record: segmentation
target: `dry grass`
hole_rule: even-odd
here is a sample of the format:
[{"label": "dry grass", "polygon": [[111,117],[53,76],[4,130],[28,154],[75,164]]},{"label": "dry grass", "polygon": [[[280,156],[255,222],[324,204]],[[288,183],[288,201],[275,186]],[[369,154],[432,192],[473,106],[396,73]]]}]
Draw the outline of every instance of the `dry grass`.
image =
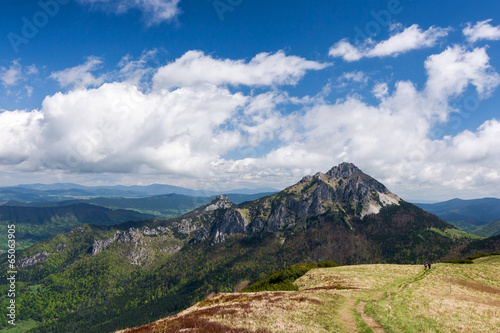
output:
[{"label": "dry grass", "polygon": [[431,271],[414,280],[410,286],[392,294],[390,299],[381,300],[377,305],[377,318],[386,326],[396,332],[500,332],[500,320],[498,314],[500,314],[500,295],[497,287],[500,281],[500,257],[496,256],[486,260],[478,260],[474,265],[435,264]]},{"label": "dry grass", "polygon": [[[471,265],[434,264],[432,271],[424,271],[422,265],[363,265],[313,269],[296,281],[300,291],[226,294],[216,294],[173,317],[169,317],[144,327],[123,331],[128,333],[137,332],[353,332],[366,331],[366,320],[373,329],[377,324],[392,332],[500,332],[500,255],[478,259]],[[365,322],[356,322],[354,306],[356,302],[367,306],[361,308],[361,318],[365,318]],[[372,321],[367,314],[377,321]]]}]

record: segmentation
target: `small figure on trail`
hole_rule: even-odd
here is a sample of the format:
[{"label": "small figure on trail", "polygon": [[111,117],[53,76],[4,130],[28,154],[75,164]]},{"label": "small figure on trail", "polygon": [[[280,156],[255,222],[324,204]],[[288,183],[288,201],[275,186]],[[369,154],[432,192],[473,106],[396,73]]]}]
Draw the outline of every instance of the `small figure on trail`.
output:
[{"label": "small figure on trail", "polygon": [[431,268],[431,263],[429,261],[428,266],[429,271]]},{"label": "small figure on trail", "polygon": [[428,269],[427,268],[428,263],[426,261],[424,264],[424,270]]}]

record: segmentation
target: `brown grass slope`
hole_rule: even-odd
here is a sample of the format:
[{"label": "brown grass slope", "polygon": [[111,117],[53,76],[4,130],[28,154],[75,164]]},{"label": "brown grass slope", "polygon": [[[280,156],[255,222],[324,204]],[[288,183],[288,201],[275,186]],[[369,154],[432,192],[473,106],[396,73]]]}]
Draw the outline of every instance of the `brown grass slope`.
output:
[{"label": "brown grass slope", "polygon": [[165,318],[141,327],[119,331],[121,333],[152,332],[321,332],[419,332],[500,332],[500,255],[477,259],[472,265],[435,264],[429,272],[419,265],[391,265],[387,264],[347,266],[313,269],[296,281],[299,291],[287,292],[229,293],[219,293],[174,316]]}]

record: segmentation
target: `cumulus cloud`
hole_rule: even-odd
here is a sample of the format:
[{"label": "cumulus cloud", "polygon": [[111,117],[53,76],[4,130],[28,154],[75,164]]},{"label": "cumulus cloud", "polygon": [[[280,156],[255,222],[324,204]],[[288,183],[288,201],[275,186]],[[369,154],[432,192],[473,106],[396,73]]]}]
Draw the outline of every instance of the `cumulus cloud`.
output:
[{"label": "cumulus cloud", "polygon": [[66,94],[60,93],[46,99],[41,110],[45,116],[41,126],[44,134],[40,143],[45,149],[33,153],[32,158],[33,162],[48,167],[51,162],[79,172],[168,173],[195,175],[204,174],[211,171],[207,167],[217,156],[236,146],[239,141],[239,134],[226,130],[222,127],[246,101],[246,97],[239,93],[232,94],[225,89],[210,87],[203,89],[182,88],[163,94],[143,94],[135,86],[125,83],[107,83],[96,89],[72,91]]},{"label": "cumulus cloud", "polygon": [[447,36],[449,29],[432,26],[424,32],[416,23],[400,32],[392,35],[389,39],[376,43],[369,39],[363,45],[354,46],[346,39],[341,40],[331,47],[328,54],[333,57],[341,57],[346,61],[357,61],[364,57],[378,57],[395,56],[413,50],[430,47],[434,46],[440,38]]},{"label": "cumulus cloud", "polygon": [[[168,89],[152,89],[144,93],[137,88],[135,75],[141,76],[144,69],[144,63],[152,54],[145,54],[138,62],[125,57],[119,64],[121,71],[116,75],[124,77],[122,82],[104,83],[102,77],[97,78],[91,74],[101,63],[100,59],[91,57],[82,65],[51,74],[62,86],[75,88],[65,93],[58,93],[44,100],[35,126],[19,123],[18,130],[32,134],[34,144],[26,147],[27,154],[22,155],[22,163],[33,168],[58,168],[81,172],[164,173],[188,175],[206,175],[212,172],[211,165],[218,165],[221,156],[241,146],[255,147],[264,141],[273,139],[282,122],[276,105],[289,99],[285,93],[271,92],[246,96],[240,92],[231,92],[225,85],[230,84],[265,85],[296,83],[307,69],[322,68],[326,66],[297,57],[288,57],[280,52],[274,55],[260,54],[248,63],[241,61],[218,60],[202,55],[201,61],[208,61],[206,71],[188,61],[183,69],[174,61],[176,71],[187,73],[193,71],[191,77],[180,77],[184,81],[182,87],[172,88],[164,69],[170,70],[171,63],[161,68],[154,77],[155,87]],[[225,75],[218,76],[210,72],[212,64]],[[19,117],[28,117],[29,111],[20,111],[15,114]],[[234,68],[237,73],[233,79],[231,72]],[[196,72],[202,77],[196,79]],[[285,62],[279,67],[279,61]]]},{"label": "cumulus cloud", "polygon": [[102,61],[99,57],[89,57],[83,64],[52,73],[50,77],[58,81],[61,87],[79,88],[77,89],[99,86],[104,82],[105,78],[104,76],[95,76],[92,72],[100,68]]},{"label": "cumulus cloud", "polygon": [[485,48],[477,48],[469,50],[462,46],[457,45],[449,47],[441,53],[430,56],[425,62],[425,66],[428,76],[426,87],[426,94],[435,101],[442,101],[454,96],[461,95],[469,84],[474,85],[480,97],[487,97],[500,83],[500,76],[494,70],[489,63],[489,58]]},{"label": "cumulus cloud", "polygon": [[[102,84],[94,88],[80,88],[46,97],[40,110],[3,111],[0,115],[0,140],[9,144],[0,146],[0,170],[67,170],[74,173],[106,173],[142,175],[170,175],[197,179],[195,187],[209,186],[215,181],[227,181],[226,187],[235,187],[241,182],[281,187],[319,170],[325,171],[344,160],[354,162],[365,171],[386,183],[390,189],[403,196],[423,192],[427,187],[455,194],[457,190],[472,191],[480,185],[491,193],[498,193],[500,153],[499,148],[500,122],[492,118],[478,128],[442,138],[433,138],[432,131],[454,111],[449,102],[472,86],[485,98],[499,83],[498,74],[491,68],[485,48],[468,49],[460,46],[453,46],[427,58],[421,68],[426,70],[427,82],[422,88],[409,80],[375,84],[371,91],[379,101],[370,102],[357,95],[340,98],[333,103],[322,97],[294,97],[279,89],[279,85],[294,84],[309,70],[323,69],[326,65],[283,54],[261,54],[248,61],[213,58],[198,51],[192,51],[159,69],[152,79],[153,88],[141,91],[131,79]],[[364,81],[363,74],[348,72],[350,81]],[[247,93],[236,88],[241,85],[260,88]],[[284,104],[293,104],[293,111],[282,112]],[[132,61],[127,58],[120,67],[124,68]]]},{"label": "cumulus cloud", "polygon": [[329,65],[294,56],[288,56],[282,51],[273,54],[269,53],[259,53],[247,63],[243,60],[216,59],[199,51],[189,51],[174,62],[160,68],[153,79],[155,89],[168,89],[181,86],[193,86],[202,84],[229,85],[265,86],[278,85],[294,85],[304,76],[307,70],[321,70]]},{"label": "cumulus cloud", "polygon": [[500,40],[500,26],[493,26],[488,23],[493,20],[490,19],[486,20],[477,22],[474,26],[471,26],[471,23],[468,23],[466,28],[463,29],[463,33],[469,42],[474,43],[480,40]]},{"label": "cumulus cloud", "polygon": [[43,114],[37,111],[29,112],[22,110],[8,111],[4,110],[0,110],[0,142],[3,142],[0,146],[0,163],[3,165],[15,165],[20,169],[24,169],[26,161],[30,158],[32,152],[36,149],[37,141],[40,137],[40,122],[43,118]]},{"label": "cumulus cloud", "polygon": [[146,21],[147,25],[153,25],[161,23],[165,21],[170,21],[176,17],[180,13],[179,4],[180,0],[76,0],[84,5],[90,6],[92,8],[111,11],[117,14],[122,14],[127,12],[132,9],[136,9],[142,11]]},{"label": "cumulus cloud", "polygon": [[[453,110],[449,105],[449,100],[463,93],[469,85],[475,86],[481,95],[492,91],[498,84],[498,74],[491,69],[484,49],[467,50],[461,47],[451,47],[440,53],[427,58],[426,66],[428,78],[426,86],[420,91],[411,81],[397,81],[391,94],[387,83],[376,84],[372,91],[381,100],[379,105],[370,105],[357,96],[351,96],[332,104],[324,102],[317,103],[303,112],[284,119],[284,129],[294,129],[288,140],[262,158],[234,162],[248,174],[258,175],[257,170],[264,170],[291,180],[299,173],[305,174],[319,170],[328,170],[332,164],[346,160],[355,162],[364,170],[382,180],[391,188],[402,195],[415,195],[429,190],[435,198],[441,190],[449,195],[459,190],[467,191],[468,195],[481,195],[479,188],[488,193],[499,193],[485,179],[497,185],[500,180],[500,173],[496,171],[500,158],[498,140],[500,124],[497,120],[488,120],[475,131],[466,131],[440,139],[433,138],[433,131],[436,127],[436,118],[446,119]],[[315,166],[315,170],[310,170],[311,165]]]}]

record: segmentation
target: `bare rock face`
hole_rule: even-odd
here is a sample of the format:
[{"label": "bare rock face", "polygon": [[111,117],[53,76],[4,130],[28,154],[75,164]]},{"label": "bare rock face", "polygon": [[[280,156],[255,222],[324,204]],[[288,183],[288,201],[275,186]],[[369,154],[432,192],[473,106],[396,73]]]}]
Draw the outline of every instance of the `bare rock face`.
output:
[{"label": "bare rock face", "polygon": [[273,211],[267,221],[266,225],[265,230],[269,232],[278,232],[293,227],[295,220],[295,216],[291,212],[291,211],[284,206],[280,205]]},{"label": "bare rock face", "polygon": [[339,165],[334,167],[327,172],[327,175],[333,178],[342,178],[347,179],[351,177],[356,173],[358,173],[359,174],[363,172],[353,164],[351,163],[344,162]]},{"label": "bare rock face", "polygon": [[348,215],[355,215],[362,217],[368,214],[378,213],[383,206],[394,204],[398,204],[400,199],[389,191],[384,185],[373,178],[365,174],[353,164],[345,162],[329,170],[326,174],[318,173],[313,176],[307,176],[303,178],[299,184],[304,184],[313,185],[314,190],[303,193],[298,205],[293,206],[292,209],[299,214],[321,214],[325,211],[323,203],[333,203],[338,204],[345,210]]},{"label": "bare rock face", "polygon": [[399,198],[393,194],[382,184],[373,178],[365,174],[352,163],[343,163],[324,173],[319,172],[311,176],[305,176],[297,183],[278,193],[242,206],[237,206],[231,203],[225,195],[216,196],[208,205],[173,222],[171,227],[181,234],[192,235],[191,241],[195,242],[211,239],[213,244],[223,243],[230,235],[252,236],[262,232],[273,233],[277,234],[311,222],[311,217],[326,214],[335,214],[346,218],[357,217],[362,218],[367,215],[378,213],[382,207],[394,204],[399,204]]},{"label": "bare rock face", "polygon": [[19,268],[23,268],[35,265],[48,259],[49,253],[50,252],[44,251],[41,252],[37,253],[26,258],[20,259],[17,264],[18,269]]},{"label": "bare rock face", "polygon": [[235,204],[231,203],[226,195],[220,195],[216,197],[205,207],[204,211],[209,212],[209,211],[213,211],[219,209],[227,209],[233,207],[234,205]]},{"label": "bare rock face", "polygon": [[128,256],[127,258],[132,264],[137,265],[141,265],[146,261],[147,257],[147,252],[146,248],[142,247],[135,247]]},{"label": "bare rock face", "polygon": [[183,247],[176,245],[178,246],[171,246],[160,250],[160,253],[172,254],[179,251]]},{"label": "bare rock face", "polygon": [[111,238],[103,240],[94,240],[92,247],[92,255],[97,255],[105,249],[111,244],[116,243],[129,243],[142,244],[144,236],[155,236],[167,233],[170,231],[169,228],[163,227],[158,227],[154,229],[145,226],[139,229],[137,228],[129,228],[129,230],[123,231],[117,231]]},{"label": "bare rock face", "polygon": [[219,224],[217,224],[212,232],[212,236],[214,236],[214,243],[220,243],[224,241],[226,236],[232,234],[245,234],[247,231],[248,221],[235,209],[227,209],[224,214]]},{"label": "bare rock face", "polygon": [[194,220],[191,218],[184,218],[186,219],[181,219],[180,222],[174,224],[174,225],[180,233],[187,234],[194,232],[202,228],[203,227],[202,223],[198,220]]},{"label": "bare rock face", "polygon": [[348,218],[355,216],[362,218],[367,215],[378,213],[382,207],[399,203],[399,198],[393,194],[381,183],[364,173],[352,163],[343,163],[324,173],[319,172],[311,176],[305,176],[296,184],[289,187],[277,194],[251,204],[249,208],[241,207],[248,211],[249,222],[245,220],[234,206],[223,197],[217,199],[218,203],[210,204],[210,209],[217,207],[225,211],[215,219],[215,225],[210,234],[205,231],[202,238],[214,237],[214,243],[223,242],[228,235],[237,233],[250,235],[261,232],[279,233],[306,223],[308,218],[327,213],[337,213]]}]

